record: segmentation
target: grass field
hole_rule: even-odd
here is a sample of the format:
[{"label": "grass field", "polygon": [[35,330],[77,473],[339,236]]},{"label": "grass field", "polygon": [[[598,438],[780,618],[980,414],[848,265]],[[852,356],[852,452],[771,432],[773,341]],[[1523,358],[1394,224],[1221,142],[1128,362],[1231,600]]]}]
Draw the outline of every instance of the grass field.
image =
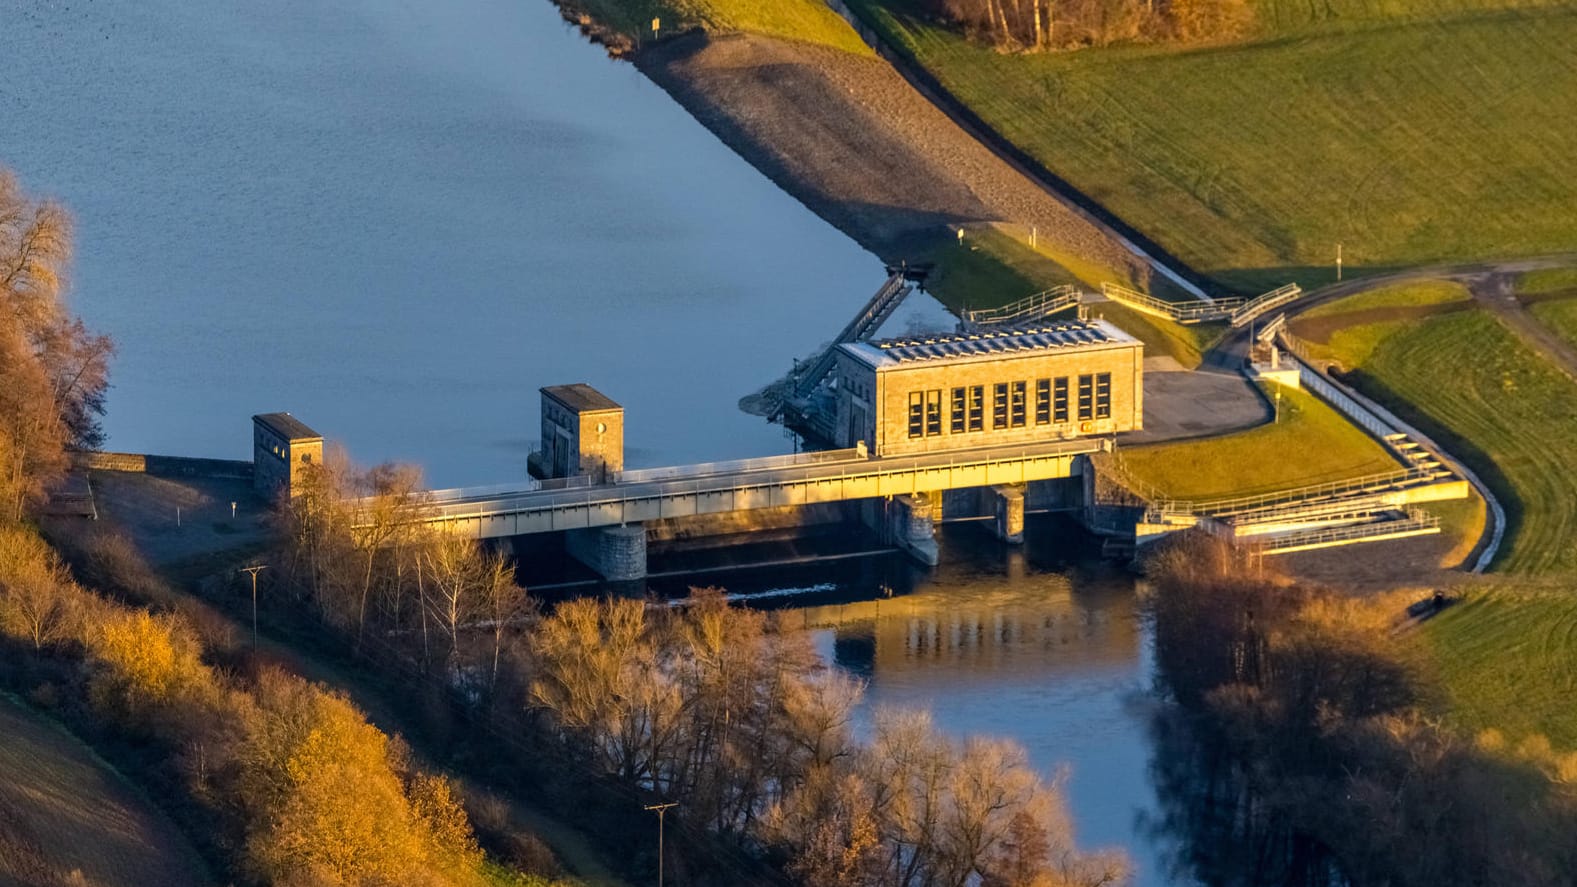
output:
[{"label": "grass field", "polygon": [[1529,311],[1543,324],[1551,330],[1573,344],[1577,346],[1577,300],[1563,300],[1537,302],[1529,307]]},{"label": "grass field", "polygon": [[194,885],[214,883],[185,837],[87,746],[60,727],[6,694],[0,694],[0,849],[0,883],[52,887],[83,883],[104,887],[168,884]]},{"label": "grass field", "polygon": [[772,0],[768,2],[753,0],[574,0],[573,6],[583,9],[597,19],[624,34],[641,39],[650,39],[652,19],[660,19],[663,37],[695,27],[701,27],[713,32],[748,31],[768,36],[827,45],[868,56],[872,52],[842,19],[819,0]]},{"label": "grass field", "polygon": [[1450,281],[1422,281],[1378,288],[1359,293],[1321,305],[1299,314],[1300,318],[1313,318],[1338,315],[1357,311],[1399,307],[1408,307],[1445,304],[1470,300],[1472,295],[1463,284]]},{"label": "grass field", "polygon": [[1533,295],[1572,291],[1577,291],[1577,268],[1560,268],[1528,272],[1520,276],[1516,284],[1517,292],[1524,295]]},{"label": "grass field", "polygon": [[1514,742],[1533,733],[1543,734],[1560,749],[1577,749],[1577,625],[1577,589],[1566,583],[1512,583],[1504,581],[1469,590],[1464,601],[1426,623],[1420,636],[1445,689],[1452,718],[1469,730],[1498,729]]},{"label": "grass field", "polygon": [[1304,4],[1275,0],[1255,4],[1265,31],[1252,43],[1204,48],[1132,47],[1045,54],[1003,54],[908,15],[913,0],[854,0],[860,13],[1004,136],[1184,261],[1234,287],[1257,291],[1292,279],[1308,288],[1331,280],[1338,242],[1350,274],[1427,262],[1569,251],[1577,241],[1577,180],[1563,173],[1577,150],[1577,111],[1577,10],[1568,5],[1508,9],[1480,2]]},{"label": "grass field", "polygon": [[1508,530],[1496,569],[1527,574],[1561,573],[1577,568],[1577,463],[1577,385],[1533,353],[1485,311],[1470,311],[1444,315],[1413,324],[1381,324],[1344,330],[1332,339],[1332,350],[1346,365],[1356,367],[1353,380],[1364,390],[1415,423],[1470,466],[1490,485],[1508,513]]},{"label": "grass field", "polygon": [[1279,422],[1224,437],[1141,446],[1122,450],[1126,470],[1137,479],[1168,495],[1181,498],[1210,498],[1250,494],[1400,469],[1401,465],[1378,444],[1321,401],[1302,391],[1283,390]]}]

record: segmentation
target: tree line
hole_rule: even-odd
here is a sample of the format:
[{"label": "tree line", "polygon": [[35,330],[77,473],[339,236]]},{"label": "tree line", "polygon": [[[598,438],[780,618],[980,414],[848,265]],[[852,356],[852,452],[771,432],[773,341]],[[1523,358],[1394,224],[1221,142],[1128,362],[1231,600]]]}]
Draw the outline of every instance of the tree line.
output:
[{"label": "tree line", "polygon": [[1426,663],[1402,640],[1408,591],[1362,597],[1297,583],[1252,561],[1252,556],[1203,535],[1165,544],[1150,564],[1160,685],[1175,702],[1174,717],[1160,728],[1171,756],[1162,762],[1162,776],[1192,800],[1175,819],[1195,847],[1252,846],[1258,870],[1222,869],[1243,862],[1212,857],[1207,849],[1192,860],[1212,883],[1377,884],[1407,885],[1564,884],[1577,869],[1577,750],[1555,750],[1540,736],[1512,744],[1497,734],[1466,735],[1436,715],[1441,694]]},{"label": "tree line", "polygon": [[29,197],[12,173],[0,167],[0,513],[9,521],[21,520],[26,507],[41,500],[48,486],[65,472],[67,447],[92,448],[103,442],[100,425],[113,345],[108,337],[92,333],[68,309],[63,299],[71,250],[71,225],[68,213],[59,203]]},{"label": "tree line", "polygon": [[1254,24],[1253,10],[1246,0],[921,0],[924,11],[965,32],[969,36],[1005,51],[1048,51],[1137,42],[1199,43],[1232,40],[1246,35]]},{"label": "tree line", "polygon": [[[70,217],[59,204],[29,197],[9,172],[0,169],[0,684],[60,716],[143,781],[220,868],[236,883],[287,885],[474,885],[483,883],[483,858],[455,782],[415,765],[403,742],[379,732],[343,695],[250,660],[227,658],[221,624],[201,625],[201,607],[185,607],[123,539],[97,531],[81,534],[72,548],[75,573],[28,519],[67,467],[68,448],[98,446],[112,344],[71,315],[64,300],[71,245]],[[61,884],[72,883],[70,873],[57,873]],[[91,574],[94,589],[78,580]]]},{"label": "tree line", "polygon": [[[410,470],[384,466],[360,473],[331,457],[281,507],[280,586],[270,592],[296,610],[315,613],[348,648],[399,662],[450,691],[465,709],[536,748],[543,769],[577,774],[584,787],[615,785],[633,811],[637,802],[678,802],[669,823],[765,863],[796,883],[892,885],[896,887],[1102,885],[1124,881],[1127,867],[1121,855],[1080,852],[1058,786],[1045,784],[1011,742],[949,739],[921,712],[879,711],[868,739],[856,736],[855,721],[864,686],[819,660],[807,636],[766,613],[732,606],[714,589],[672,603],[625,598],[574,598],[548,609],[525,594],[505,557],[411,519],[422,510],[419,478]],[[707,881],[706,872],[680,847],[672,864],[689,884]]]},{"label": "tree line", "polygon": [[[187,616],[114,601],[78,584],[52,548],[29,526],[0,525],[0,639],[22,642],[22,649],[8,649],[8,684],[90,732],[141,749],[157,792],[207,851],[243,883],[286,885],[479,885],[482,856],[455,784],[444,776],[414,766],[402,743],[378,731],[344,696],[279,670],[225,671],[207,661],[215,655]],[[115,572],[151,582],[146,570],[114,542],[97,552]]]}]

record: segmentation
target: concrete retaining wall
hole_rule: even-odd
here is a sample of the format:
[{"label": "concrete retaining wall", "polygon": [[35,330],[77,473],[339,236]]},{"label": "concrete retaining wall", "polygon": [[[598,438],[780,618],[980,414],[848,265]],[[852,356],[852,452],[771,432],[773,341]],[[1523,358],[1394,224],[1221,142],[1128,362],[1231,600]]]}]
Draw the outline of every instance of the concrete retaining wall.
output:
[{"label": "concrete retaining wall", "polygon": [[120,471],[171,477],[188,477],[192,476],[249,479],[253,477],[253,463],[249,461],[212,459],[128,453],[78,451],[69,454],[71,468],[78,470]]}]

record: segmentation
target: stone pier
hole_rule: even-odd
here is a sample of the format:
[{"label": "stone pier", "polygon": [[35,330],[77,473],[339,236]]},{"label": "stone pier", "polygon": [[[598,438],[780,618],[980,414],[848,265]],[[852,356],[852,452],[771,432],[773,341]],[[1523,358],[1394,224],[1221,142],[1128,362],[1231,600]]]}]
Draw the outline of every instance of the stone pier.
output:
[{"label": "stone pier", "polygon": [[1003,541],[1012,544],[1021,544],[1024,540],[1025,504],[1025,488],[1021,485],[1004,485],[992,487],[992,492],[995,502],[995,515],[994,528],[996,536]]},{"label": "stone pier", "polygon": [[616,582],[644,579],[647,574],[647,539],[645,526],[639,524],[566,531],[566,548],[568,553],[609,581]]},{"label": "stone pier", "polygon": [[939,549],[935,536],[935,516],[941,497],[923,493],[896,496],[891,501],[888,513],[889,527],[892,541],[918,560],[930,567],[939,564]]}]

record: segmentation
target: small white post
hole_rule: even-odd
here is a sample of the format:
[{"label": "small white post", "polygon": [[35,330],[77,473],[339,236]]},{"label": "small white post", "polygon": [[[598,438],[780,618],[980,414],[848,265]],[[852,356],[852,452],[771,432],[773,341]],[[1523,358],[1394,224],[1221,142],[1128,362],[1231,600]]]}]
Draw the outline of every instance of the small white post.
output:
[{"label": "small white post", "polygon": [[180,506],[176,506],[176,511],[177,527],[179,528],[181,525],[181,510]]},{"label": "small white post", "polygon": [[237,503],[234,501],[231,502],[232,510],[232,519],[236,518],[237,507]]},{"label": "small white post", "polygon": [[1342,244],[1338,243],[1336,262],[1337,278],[1339,283],[1342,279],[1342,267],[1343,263],[1342,252]]}]

